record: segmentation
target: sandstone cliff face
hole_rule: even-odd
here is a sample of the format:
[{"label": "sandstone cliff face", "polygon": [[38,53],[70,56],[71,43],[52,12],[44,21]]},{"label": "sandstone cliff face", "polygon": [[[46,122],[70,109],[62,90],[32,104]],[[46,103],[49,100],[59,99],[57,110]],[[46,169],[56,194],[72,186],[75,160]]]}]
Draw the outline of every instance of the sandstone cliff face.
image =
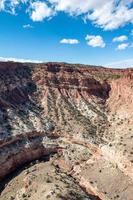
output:
[{"label": "sandstone cliff face", "polygon": [[[24,163],[52,153],[58,152],[60,148],[64,148],[64,144],[71,143],[69,155],[72,159],[69,161],[68,153],[65,149],[62,156],[56,162],[61,168],[65,165],[67,169],[72,169],[72,175],[78,180],[79,184],[94,195],[98,196],[102,199],[116,199],[111,193],[111,191],[115,192],[113,188],[106,188],[106,184],[109,183],[109,178],[104,170],[100,177],[95,169],[97,168],[97,163],[99,163],[99,170],[104,169],[108,166],[108,171],[121,176],[127,185],[133,177],[133,154],[132,150],[133,128],[133,69],[122,70],[108,69],[100,67],[73,65],[62,63],[30,64],[10,63],[0,63],[0,179]],[[74,153],[78,154],[78,149],[76,145],[81,145],[85,148],[89,149],[90,153],[87,161],[85,157],[86,153],[82,150],[77,161]],[[93,170],[97,176],[96,184],[92,184],[93,174]],[[124,192],[120,191],[118,199],[123,200]],[[119,167],[116,170],[109,164],[110,162]],[[100,182],[104,174],[105,176],[104,183]],[[115,180],[112,176],[112,184],[114,184]],[[59,143],[62,138],[64,143]],[[126,193],[131,193],[130,189]],[[88,173],[87,178],[84,176]],[[93,168],[91,165],[93,162]],[[123,185],[123,188],[127,186]],[[103,191],[105,189],[109,191]]]}]

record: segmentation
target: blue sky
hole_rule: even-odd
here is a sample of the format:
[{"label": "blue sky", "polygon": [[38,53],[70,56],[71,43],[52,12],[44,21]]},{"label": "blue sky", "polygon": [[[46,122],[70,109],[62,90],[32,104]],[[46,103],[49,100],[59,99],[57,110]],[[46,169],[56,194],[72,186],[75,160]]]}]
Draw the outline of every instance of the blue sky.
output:
[{"label": "blue sky", "polygon": [[1,0],[0,5],[0,60],[11,59],[21,59],[37,61],[60,61],[74,63],[79,63],[99,65],[104,65],[118,67],[133,67],[133,0],[121,0],[119,1],[115,0],[85,0],[87,1],[77,0],[65,0],[38,0],[40,1],[32,0]]}]

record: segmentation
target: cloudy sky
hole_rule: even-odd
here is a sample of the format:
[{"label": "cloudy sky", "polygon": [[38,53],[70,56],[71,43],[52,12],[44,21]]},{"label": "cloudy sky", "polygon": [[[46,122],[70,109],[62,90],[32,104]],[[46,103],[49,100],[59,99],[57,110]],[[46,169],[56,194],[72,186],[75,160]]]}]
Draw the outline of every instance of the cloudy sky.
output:
[{"label": "cloudy sky", "polygon": [[75,63],[80,63],[121,67],[133,67],[133,0],[0,0],[0,60],[8,60],[6,59],[15,60],[20,59],[20,61],[31,60],[35,62],[42,61],[61,61]]}]

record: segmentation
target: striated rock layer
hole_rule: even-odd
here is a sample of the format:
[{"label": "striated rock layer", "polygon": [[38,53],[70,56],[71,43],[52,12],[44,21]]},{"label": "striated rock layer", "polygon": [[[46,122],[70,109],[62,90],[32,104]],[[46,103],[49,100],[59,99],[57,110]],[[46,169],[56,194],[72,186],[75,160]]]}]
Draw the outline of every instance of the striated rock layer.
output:
[{"label": "striated rock layer", "polygon": [[[121,70],[90,66],[80,65],[73,65],[64,63],[24,64],[9,62],[4,63],[0,63],[0,177],[1,179],[21,165],[25,163],[56,152],[60,155],[55,162],[61,170],[63,169],[76,179],[80,186],[84,188],[87,192],[97,196],[101,199],[109,199],[130,200],[133,192],[133,122],[133,69]],[[116,189],[114,185],[117,181],[121,183]],[[111,180],[111,186],[107,187]]]}]

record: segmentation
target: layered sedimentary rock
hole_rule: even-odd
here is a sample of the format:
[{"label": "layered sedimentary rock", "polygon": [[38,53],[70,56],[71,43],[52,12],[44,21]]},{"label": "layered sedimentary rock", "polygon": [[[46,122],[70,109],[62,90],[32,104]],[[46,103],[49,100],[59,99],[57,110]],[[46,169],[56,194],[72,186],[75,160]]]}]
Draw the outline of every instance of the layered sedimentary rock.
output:
[{"label": "layered sedimentary rock", "polygon": [[[101,67],[78,65],[73,65],[62,63],[28,64],[24,64],[8,62],[9,63],[0,63],[0,178],[4,177],[18,167],[26,162],[31,161],[45,155],[58,152],[59,156],[55,162],[56,166],[69,172],[78,182],[80,186],[93,195],[95,195],[101,199],[110,199],[129,200],[133,191],[133,146],[133,89],[133,69],[128,69],[124,70],[108,69]],[[122,183],[121,187],[115,188],[113,186],[117,180]],[[105,188],[111,179],[112,184],[109,188]]]}]

